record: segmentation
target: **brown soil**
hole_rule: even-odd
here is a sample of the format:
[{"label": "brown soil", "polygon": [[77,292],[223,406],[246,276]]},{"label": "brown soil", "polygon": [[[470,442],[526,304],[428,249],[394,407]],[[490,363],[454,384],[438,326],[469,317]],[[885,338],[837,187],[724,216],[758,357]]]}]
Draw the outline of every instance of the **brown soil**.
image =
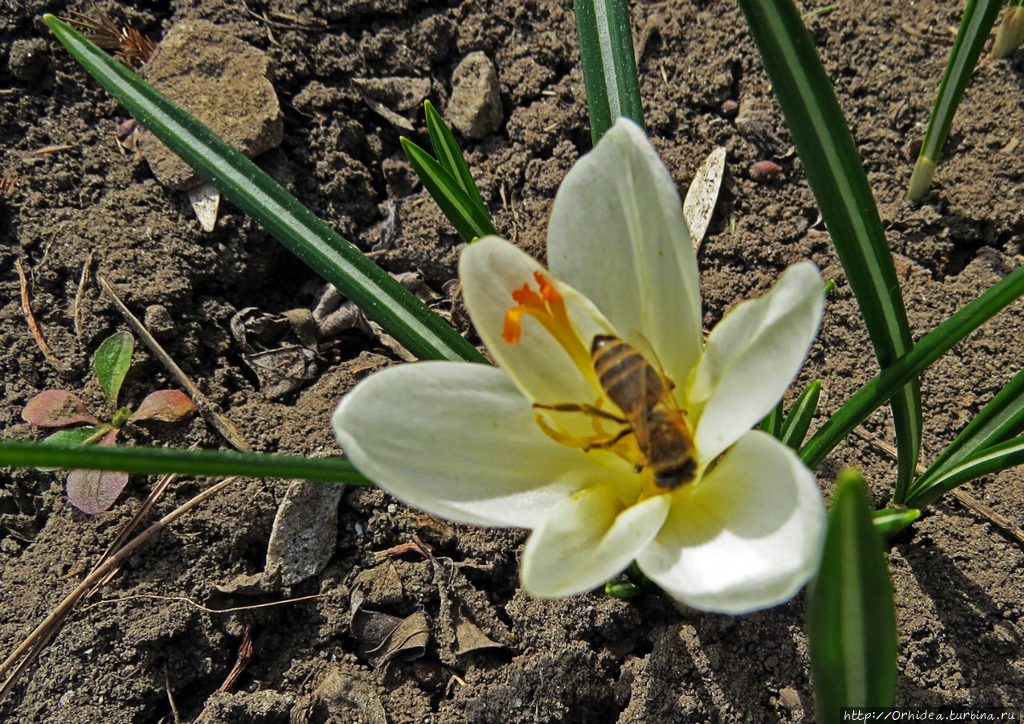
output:
[{"label": "brown soil", "polygon": [[[237,484],[188,516],[138,553],[89,607],[76,613],[0,708],[8,722],[191,722],[208,705],[205,722],[348,721],[383,722],[596,722],[805,721],[813,718],[802,599],[749,616],[683,615],[657,594],[626,603],[597,593],[565,601],[535,601],[519,590],[517,566],[523,533],[453,526],[404,508],[380,491],[350,488],[342,499],[336,553],[323,573],[295,586],[221,592],[236,576],[262,572],[271,523],[287,482],[250,480]],[[317,278],[229,204],[212,235],[201,232],[183,193],[162,188],[141,159],[118,152],[114,132],[126,115],[50,37],[38,17],[66,5],[22,0],[0,18],[0,171],[18,174],[15,190],[0,200],[0,368],[6,403],[0,413],[6,437],[35,437],[18,412],[35,391],[63,384],[28,333],[18,300],[17,258],[31,270],[34,311],[55,353],[70,369],[63,383],[98,408],[103,397],[88,371],[89,355],[122,321],[91,280],[84,291],[82,334],[75,335],[70,312],[86,255],[136,312],[164,304],[177,324],[167,350],[225,411],[257,450],[315,454],[336,449],[327,420],[340,395],[371,369],[390,363],[387,352],[361,333],[346,333],[324,351],[316,381],[283,400],[267,401],[232,340],[227,324],[234,311],[251,306],[274,313],[313,305]],[[563,1],[369,0],[249,3],[254,11],[285,14],[269,25],[234,2],[210,0],[131,8],[101,3],[155,38],[182,17],[221,23],[273,57],[285,124],[285,143],[266,162],[302,201],[365,250],[375,245],[388,199],[397,203],[397,245],[379,261],[392,272],[419,269],[439,294],[454,276],[459,240],[412,177],[399,148],[400,130],[365,105],[351,77],[428,77],[443,110],[455,65],[469,52],[482,49],[498,66],[504,127],[466,150],[498,229],[531,252],[541,254],[547,215],[559,180],[590,143],[572,16]],[[957,118],[933,192],[917,207],[903,201],[912,161],[958,22],[959,3],[845,2],[808,22],[862,152],[903,282],[911,322],[918,337],[1019,264],[1024,158],[1014,150],[1024,126],[1024,63],[982,61]],[[822,416],[833,411],[876,369],[861,319],[831,247],[739,12],[729,1],[668,0],[635,4],[634,19],[649,132],[681,188],[714,145],[726,145],[730,175],[700,258],[708,326],[740,300],[765,291],[786,265],[810,257],[838,284],[801,381],[823,379]],[[898,704],[1010,705],[1024,701],[1024,553],[1011,537],[947,497],[890,546],[900,632]],[[154,480],[136,476],[110,513],[89,518],[67,505],[59,474],[15,470],[0,477],[0,650],[6,655],[82,577],[144,499]],[[1024,362],[1018,302],[935,365],[923,379],[926,419],[924,460],[931,460]],[[434,628],[425,663],[374,666],[350,631],[350,595],[358,581],[368,608],[397,616],[424,612]],[[842,465],[860,465],[880,506],[894,483],[893,461],[856,437],[835,451],[819,471],[825,494]],[[1018,525],[1024,524],[1021,473],[980,480],[969,491]],[[134,434],[139,443],[223,445],[201,420]],[[451,602],[503,647],[455,655]],[[159,363],[142,351],[123,392],[126,401],[172,383]],[[248,626],[255,640],[252,659],[230,693],[217,693]],[[416,537],[434,549],[439,568],[415,555],[379,562],[374,553]],[[158,506],[164,513],[200,490],[205,481],[181,480]],[[781,176],[757,182],[749,169],[765,158],[782,165]],[[209,611],[312,595],[319,599],[227,613]],[[866,426],[889,439],[889,414],[879,411]],[[299,26],[288,15],[321,18],[327,26]],[[307,698],[326,680],[324,704]],[[730,99],[739,103],[738,118],[721,108]]]}]

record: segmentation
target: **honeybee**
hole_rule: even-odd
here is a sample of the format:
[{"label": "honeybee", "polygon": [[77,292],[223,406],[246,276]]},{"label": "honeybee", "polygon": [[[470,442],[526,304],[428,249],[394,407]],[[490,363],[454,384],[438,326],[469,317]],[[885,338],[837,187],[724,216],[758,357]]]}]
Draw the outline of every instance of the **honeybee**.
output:
[{"label": "honeybee", "polygon": [[585,449],[608,448],[629,434],[633,435],[644,460],[637,466],[638,470],[648,468],[652,471],[655,484],[663,489],[672,490],[692,481],[697,474],[692,435],[672,395],[674,383],[664,375],[633,346],[613,335],[596,335],[592,342],[591,360],[600,384],[608,398],[622,413],[621,417],[590,405],[570,404],[534,406],[559,411],[579,411],[627,426],[612,437],[589,445]]}]

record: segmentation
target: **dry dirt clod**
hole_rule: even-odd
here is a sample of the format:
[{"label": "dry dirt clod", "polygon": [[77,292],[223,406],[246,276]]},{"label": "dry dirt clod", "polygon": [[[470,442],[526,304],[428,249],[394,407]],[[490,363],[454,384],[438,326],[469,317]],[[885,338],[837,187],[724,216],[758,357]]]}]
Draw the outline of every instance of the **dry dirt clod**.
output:
[{"label": "dry dirt clod", "polygon": [[175,338],[177,334],[177,328],[171,315],[165,306],[161,304],[153,304],[146,308],[144,318],[144,324],[150,331],[154,338],[160,341],[166,341]]},{"label": "dry dirt clod", "polygon": [[503,122],[503,112],[500,97],[497,71],[491,60],[480,50],[466,56],[455,69],[452,79],[452,94],[447,109],[447,120],[467,138],[481,139],[498,130]]},{"label": "dry dirt clod", "polygon": [[[266,54],[233,36],[227,29],[201,19],[179,22],[164,37],[151,60],[142,67],[141,76],[209,127],[222,138],[247,156],[254,157],[279,145],[283,137],[283,124],[277,95],[269,79],[270,59]],[[194,186],[201,181],[184,162],[146,130],[139,141],[141,150],[158,180],[172,189],[185,190]]]}]

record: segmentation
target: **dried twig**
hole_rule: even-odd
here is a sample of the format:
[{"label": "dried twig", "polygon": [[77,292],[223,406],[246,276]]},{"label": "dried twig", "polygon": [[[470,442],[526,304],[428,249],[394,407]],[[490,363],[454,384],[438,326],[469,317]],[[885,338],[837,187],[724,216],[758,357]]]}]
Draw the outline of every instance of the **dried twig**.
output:
[{"label": "dried twig", "polygon": [[[963,491],[958,489],[952,489],[949,493],[965,507],[988,520],[1018,541],[1024,544],[1024,531],[1007,518]],[[859,426],[853,431],[859,436],[890,456],[894,460],[898,459],[898,452],[893,446],[878,438],[861,426]],[[926,468],[919,463],[916,470],[918,474],[924,473]]]},{"label": "dried twig", "polygon": [[180,368],[151,335],[141,321],[136,318],[115,293],[110,285],[104,278],[100,277],[98,281],[117,309],[150,350],[164,365],[191,397],[200,413],[228,442],[231,446],[240,451],[251,451],[251,447],[234,424],[225,416],[216,407]]},{"label": "dried twig", "polygon": [[320,593],[257,604],[238,606],[221,609],[216,609],[205,606],[190,598],[182,596],[167,596],[155,594],[137,594],[104,599],[83,607],[82,611],[86,611],[96,607],[123,603],[138,600],[154,600],[183,603],[205,613],[212,614],[227,614],[274,607],[323,598],[329,594]]},{"label": "dried twig", "polygon": [[[236,662],[220,687],[218,691],[225,692],[229,691],[250,661],[253,654],[252,631],[251,625],[247,625],[244,632],[242,641],[239,647]],[[204,717],[207,711],[207,707],[205,707],[196,718],[192,724],[199,724]]]},{"label": "dried twig", "polygon": [[79,282],[74,299],[73,306],[73,324],[76,337],[81,338],[80,319],[80,309],[88,274],[92,264],[94,252],[90,250],[87,256],[81,272]]},{"label": "dried twig", "polygon": [[21,301],[24,314],[31,333],[43,355],[62,377],[66,372],[66,368],[55,355],[45,340],[32,312],[29,285],[21,260],[16,260],[15,264],[20,283]]}]

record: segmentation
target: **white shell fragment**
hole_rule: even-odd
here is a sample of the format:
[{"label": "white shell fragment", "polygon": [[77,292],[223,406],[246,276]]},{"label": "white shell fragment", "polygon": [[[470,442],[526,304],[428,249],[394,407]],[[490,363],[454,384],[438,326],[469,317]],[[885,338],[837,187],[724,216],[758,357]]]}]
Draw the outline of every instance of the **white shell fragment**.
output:
[{"label": "white shell fragment", "polygon": [[684,214],[694,248],[698,250],[708,228],[719,193],[725,169],[726,148],[721,146],[715,148],[707,157],[696,173],[686,195],[683,206]]},{"label": "white shell fragment", "polygon": [[201,226],[205,232],[210,233],[214,231],[218,215],[221,196],[219,191],[212,185],[206,183],[187,191],[195,214]]}]

